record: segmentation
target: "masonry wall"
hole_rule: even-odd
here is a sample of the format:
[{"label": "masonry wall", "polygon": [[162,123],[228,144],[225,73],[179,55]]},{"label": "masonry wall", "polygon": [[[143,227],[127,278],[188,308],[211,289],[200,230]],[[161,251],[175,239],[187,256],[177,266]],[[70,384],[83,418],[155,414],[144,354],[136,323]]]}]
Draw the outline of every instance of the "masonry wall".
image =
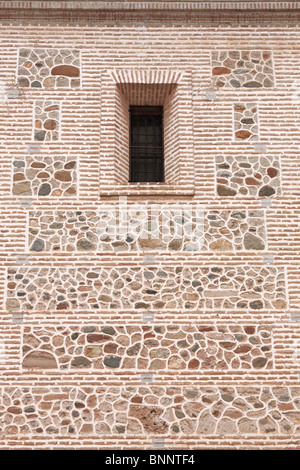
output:
[{"label": "masonry wall", "polygon": [[[19,18],[3,20],[0,32],[1,128],[0,300],[1,378],[0,409],[0,444],[2,449],[61,449],[65,448],[150,449],[162,444],[167,449],[299,449],[300,402],[299,267],[300,227],[299,86],[300,47],[298,15],[261,13],[222,15],[167,14],[161,19],[147,15],[107,13],[98,21],[56,19],[26,20]],[[113,76],[125,70],[147,75],[169,72],[177,88],[181,86],[177,76],[180,71],[184,87],[177,108],[182,113],[172,145],[182,167],[171,194],[164,185],[148,189],[125,187],[127,166],[117,124],[122,130],[125,98],[118,94]],[[139,203],[146,214],[135,236],[114,234],[113,229],[120,218],[120,204],[130,209]],[[180,209],[189,208],[191,222],[194,240],[185,232],[162,238],[162,204],[172,227],[182,228]],[[153,203],[159,208],[158,229],[149,228],[148,215]],[[123,185],[121,203],[118,197],[118,184]],[[101,193],[102,183],[113,192]],[[107,114],[110,102],[116,113]],[[115,167],[111,156],[121,159]]]}]

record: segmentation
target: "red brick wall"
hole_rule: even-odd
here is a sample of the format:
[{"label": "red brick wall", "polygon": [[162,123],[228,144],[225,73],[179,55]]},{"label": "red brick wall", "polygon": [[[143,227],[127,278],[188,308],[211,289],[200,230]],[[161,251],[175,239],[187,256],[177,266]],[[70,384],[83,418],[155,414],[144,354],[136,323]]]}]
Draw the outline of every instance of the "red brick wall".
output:
[{"label": "red brick wall", "polygon": [[[101,21],[64,21],[47,17],[38,23],[20,18],[4,19],[0,32],[1,130],[0,327],[0,448],[61,448],[152,449],[156,438],[164,438],[165,449],[292,449],[299,448],[300,397],[299,272],[299,98],[299,13],[222,15],[176,13],[140,14],[102,14]],[[177,80],[179,121],[169,162],[181,168],[170,184],[131,187],[126,180],[128,164],[125,135],[127,104],[112,76],[131,70],[139,77],[166,71],[174,75],[181,73],[184,81]],[[114,216],[121,220],[118,193],[132,211],[138,203],[151,212],[151,203],[174,210],[170,226],[180,226],[177,210],[188,208],[203,215],[203,222],[192,220],[193,230],[203,226],[203,241],[197,246],[183,235],[162,240],[159,229],[157,238],[112,233]],[[231,85],[232,76],[242,77],[227,61],[224,87],[216,82],[213,72],[217,53],[224,51],[223,57],[241,62],[237,69],[247,68],[262,86]],[[41,116],[50,140],[34,140],[36,100],[60,106],[58,114]],[[252,130],[247,109],[238,116],[233,113],[237,104],[241,110],[246,102],[256,107],[258,138],[235,139],[235,124]],[[30,50],[24,62],[32,75],[18,73],[18,50]],[[18,76],[39,76],[36,86],[25,86]],[[225,52],[249,51],[252,69],[246,56],[236,59]],[[67,65],[67,75],[52,75],[53,67]],[[261,51],[272,63],[260,65]],[[270,74],[271,85],[259,76],[260,72]],[[158,219],[158,226],[163,228],[165,219]],[[108,206],[114,215],[106,217]]]}]

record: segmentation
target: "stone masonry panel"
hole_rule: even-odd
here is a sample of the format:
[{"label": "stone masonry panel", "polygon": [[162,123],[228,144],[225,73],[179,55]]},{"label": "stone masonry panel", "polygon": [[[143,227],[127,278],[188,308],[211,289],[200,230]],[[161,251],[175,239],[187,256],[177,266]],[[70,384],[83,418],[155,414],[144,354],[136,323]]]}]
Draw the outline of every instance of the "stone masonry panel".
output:
[{"label": "stone masonry panel", "polygon": [[285,272],[284,268],[274,267],[166,267],[118,267],[72,268],[29,267],[7,268],[6,308],[10,311],[92,310],[134,309],[143,311],[149,309],[249,309],[253,310],[270,309],[285,309],[287,305],[286,297]]},{"label": "stone masonry panel", "polygon": [[272,332],[270,326],[264,325],[257,326],[249,325],[223,325],[219,326],[205,325],[133,326],[108,326],[98,326],[40,327],[25,327],[23,333],[22,349],[23,355],[22,367],[27,370],[44,369],[76,370],[81,369],[110,370],[147,370],[187,370],[191,371],[212,369],[223,370],[251,369],[258,370],[272,368]]},{"label": "stone masonry panel", "polygon": [[65,436],[106,435],[175,435],[212,435],[223,436],[264,435],[269,436],[273,434],[285,436],[299,433],[300,407],[300,387],[268,386],[197,387],[142,385],[118,387],[109,386],[103,387],[36,387],[4,387],[0,396],[0,426],[7,437],[14,438],[18,435],[42,436],[57,435]]},{"label": "stone masonry panel", "polygon": [[212,52],[212,77],[213,84],[218,88],[226,87],[233,88],[257,89],[262,88],[269,88],[274,86],[274,76],[272,55],[270,51],[254,51],[246,50],[242,51],[233,50],[229,51],[216,51]]},{"label": "stone masonry panel", "polygon": [[60,137],[60,108],[61,106],[59,101],[45,100],[35,100],[34,111],[35,116],[34,129],[34,141],[58,141]]},{"label": "stone masonry panel", "polygon": [[218,196],[232,197],[236,196],[241,197],[247,196],[256,197],[275,197],[281,195],[280,165],[278,157],[272,156],[249,156],[243,155],[235,157],[231,156],[218,155],[215,160],[216,164],[216,187]]},{"label": "stone masonry panel", "polygon": [[168,212],[151,215],[145,213],[143,218],[138,215],[129,214],[126,229],[121,231],[120,214],[118,210],[111,207],[106,210],[103,206],[100,211],[29,211],[29,226],[28,249],[33,252],[81,252],[100,251],[111,252],[134,251],[225,251],[264,250],[266,246],[266,236],[265,215],[263,210],[219,210],[203,211],[198,221],[185,214]]},{"label": "stone masonry panel", "polygon": [[32,87],[33,88],[80,88],[80,51],[71,49],[58,49],[52,48],[46,49],[22,48],[19,50],[18,63],[18,85],[22,88]]},{"label": "stone masonry panel", "polygon": [[60,156],[49,156],[29,155],[25,157],[15,157],[13,160],[13,181],[12,194],[18,196],[38,196],[43,197],[47,196],[54,197],[71,197],[77,195],[77,159],[73,157],[69,156],[64,157]]}]

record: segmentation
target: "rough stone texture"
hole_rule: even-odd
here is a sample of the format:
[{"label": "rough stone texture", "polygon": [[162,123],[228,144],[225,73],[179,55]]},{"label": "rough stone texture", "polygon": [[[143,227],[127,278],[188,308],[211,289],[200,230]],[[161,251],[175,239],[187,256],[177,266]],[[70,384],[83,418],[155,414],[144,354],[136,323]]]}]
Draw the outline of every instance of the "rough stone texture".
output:
[{"label": "rough stone texture", "polygon": [[274,86],[274,76],[272,55],[272,51],[237,50],[221,51],[212,52],[212,83],[219,88],[226,87],[230,87],[236,89],[244,88],[248,89],[265,88],[269,88]]},{"label": "rough stone texture", "polygon": [[220,196],[231,197],[235,196],[240,197],[248,196],[259,197],[275,197],[281,194],[280,165],[277,157],[264,156],[248,156],[237,156],[239,157],[219,156],[216,157],[216,172],[217,194]]},{"label": "rough stone texture", "polygon": [[[271,450],[300,449],[299,384],[299,278],[300,221],[299,198],[300,163],[299,154],[299,86],[300,12],[289,1],[289,12],[280,11],[284,2],[274,2],[270,8],[263,2],[180,2],[174,3],[98,2],[98,10],[68,11],[65,2],[45,2],[49,8],[33,11],[31,2],[1,3],[0,54],[1,163],[0,210],[0,449],[37,449],[153,450],[153,437],[164,438],[166,450],[230,449]],[[128,105],[164,105],[165,184],[128,184],[129,156],[129,130]],[[124,205],[201,206],[204,224],[180,213],[171,227],[203,228],[202,246],[173,232],[171,238],[134,237],[133,230],[116,238],[112,215],[107,215],[107,207]],[[49,101],[53,107],[60,103],[60,115],[35,118],[35,103]],[[158,232],[152,223],[143,224],[141,215],[140,223],[148,235]],[[61,140],[36,140],[57,133],[57,122]],[[73,1],[74,9],[87,3]],[[235,3],[236,9],[224,11]]]},{"label": "rough stone texture", "polygon": [[47,351],[41,350],[39,351],[33,351],[28,354],[24,359],[22,363],[22,367],[26,369],[55,369],[57,368],[57,364],[53,355]]},{"label": "rough stone texture", "polygon": [[28,243],[30,251],[57,251],[77,252],[102,251],[106,252],[149,251],[225,251],[264,250],[266,242],[266,232],[264,211],[260,210],[250,211],[205,211],[198,207],[193,208],[190,214],[179,214],[178,207],[172,210],[170,206],[163,211],[154,205],[148,205],[141,216],[140,212],[129,211],[127,223],[121,222],[119,208],[110,207],[106,210],[94,211],[84,211],[29,212],[29,236]]},{"label": "rough stone texture", "polygon": [[33,87],[34,88],[44,88],[48,89],[57,88],[76,88],[80,87],[80,51],[71,49],[59,49],[51,48],[47,49],[25,48],[20,48],[18,59],[18,85],[23,88]]},{"label": "rough stone texture", "polygon": [[234,133],[236,141],[259,141],[258,118],[258,113],[257,104],[253,103],[236,103],[233,105],[234,113]]},{"label": "rough stone texture", "polygon": [[167,266],[163,268],[117,268],[43,268],[8,268],[6,309],[12,310],[30,311],[100,309],[152,309],[156,310],[167,309],[232,309],[277,309],[281,300],[281,308],[287,308],[286,298],[284,269],[277,267],[242,267],[176,268]]},{"label": "rough stone texture", "polygon": [[235,326],[191,325],[171,326],[115,326],[109,334],[103,334],[109,329],[104,326],[76,327],[25,327],[23,335],[23,356],[22,367],[32,369],[57,368],[61,370],[76,370],[83,368],[92,368],[96,370],[110,369],[151,371],[180,369],[193,371],[197,370],[258,369],[272,368],[272,333],[269,326]]},{"label": "rough stone texture", "polygon": [[77,435],[82,437],[86,434],[103,436],[112,435],[117,436],[121,432],[130,435],[143,433],[155,436],[210,436],[250,434],[255,436],[275,434],[281,436],[287,436],[291,438],[296,431],[300,415],[299,387],[279,387],[239,386],[221,387],[171,386],[143,385],[145,386],[101,387],[33,387],[21,388],[5,387],[0,398],[0,425],[6,435],[13,438],[19,435],[48,436],[53,435],[73,437]]},{"label": "rough stone texture", "polygon": [[[17,157],[13,158],[12,166],[13,170],[13,187],[12,189],[13,195],[21,197],[26,196],[35,196],[42,197],[46,196],[55,197],[74,197],[77,193],[77,159],[73,157],[49,156],[29,155],[25,157]],[[63,180],[60,175],[63,172],[65,176]]]}]

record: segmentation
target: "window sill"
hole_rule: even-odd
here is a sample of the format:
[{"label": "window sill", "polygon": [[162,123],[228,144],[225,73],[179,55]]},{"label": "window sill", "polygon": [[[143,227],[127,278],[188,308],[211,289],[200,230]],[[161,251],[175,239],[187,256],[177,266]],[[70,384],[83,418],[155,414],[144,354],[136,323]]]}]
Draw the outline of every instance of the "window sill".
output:
[{"label": "window sill", "polygon": [[155,196],[159,195],[166,196],[171,195],[175,196],[188,195],[194,195],[195,190],[193,184],[185,185],[181,185],[161,183],[129,183],[122,185],[107,185],[101,186],[100,191],[100,195],[107,196],[125,196],[129,195],[136,196]]}]

